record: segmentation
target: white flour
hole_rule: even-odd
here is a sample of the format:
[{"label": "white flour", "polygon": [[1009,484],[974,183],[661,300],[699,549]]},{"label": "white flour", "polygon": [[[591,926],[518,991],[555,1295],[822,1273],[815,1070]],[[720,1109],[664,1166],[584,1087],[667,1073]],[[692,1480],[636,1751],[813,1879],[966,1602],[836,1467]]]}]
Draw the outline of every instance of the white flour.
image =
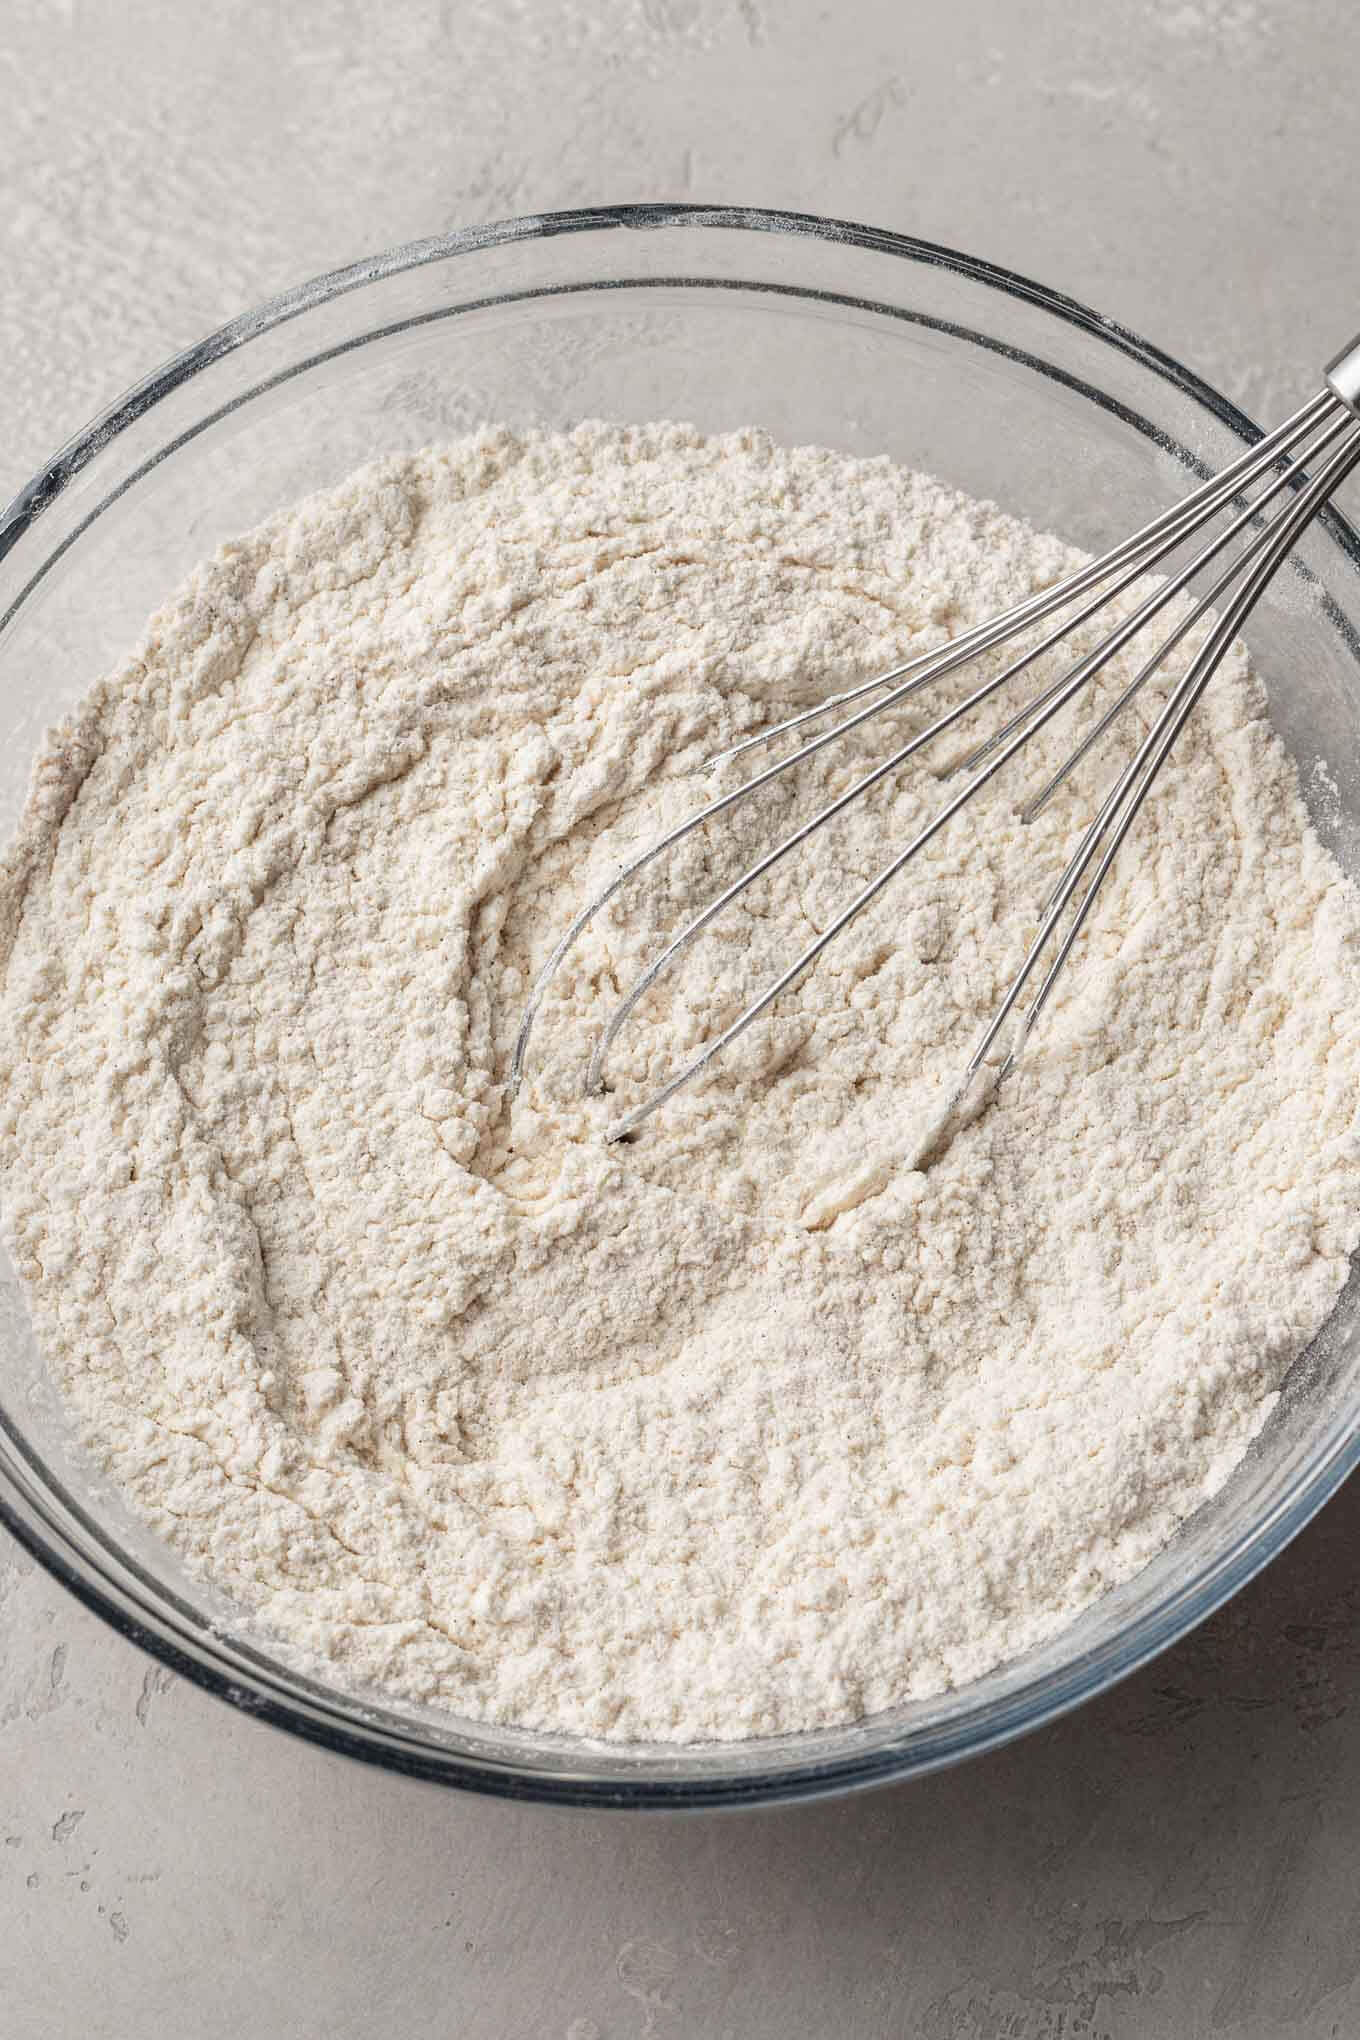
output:
[{"label": "white flour", "polygon": [[950,698],[933,692],[683,852],[589,931],[540,1016],[525,1092],[508,1115],[502,1080],[526,982],[577,904],[645,837],[707,796],[692,767],[739,732],[877,669],[1055,577],[1071,558],[1058,543],[891,465],[670,428],[587,427],[564,439],[489,433],[444,451],[383,462],[226,549],[151,624],[134,654],[49,741],[20,838],[0,872],[0,1189],[45,1352],[89,1445],[188,1564],[339,1675],[482,1717],[611,1737],[727,1737],[831,1723],[970,1677],[1030,1644],[1149,1557],[1243,1453],[1290,1362],[1329,1312],[1360,1231],[1358,901],[1307,827],[1294,778],[1240,655],[1223,668],[1163,775],[1017,1076],[920,1171],[911,1158],[1030,937],[1045,893],[1154,700],[1027,830],[1015,811],[1110,694],[1065,717],[902,877],[711,1076],[622,1149],[602,1146],[599,1129],[733,1013],[938,804],[948,741],[752,892],[641,1006],[613,1057],[614,1098],[581,1104],[584,1061],[609,1004],[671,924],[786,822]]}]

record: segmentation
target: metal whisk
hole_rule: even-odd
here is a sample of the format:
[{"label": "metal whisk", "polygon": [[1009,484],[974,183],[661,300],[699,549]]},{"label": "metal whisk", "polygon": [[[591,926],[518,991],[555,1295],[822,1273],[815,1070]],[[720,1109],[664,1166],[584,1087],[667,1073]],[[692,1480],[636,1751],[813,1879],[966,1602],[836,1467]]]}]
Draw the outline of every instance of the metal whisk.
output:
[{"label": "metal whisk", "polygon": [[[1324,389],[1259,444],[1122,543],[1057,584],[934,649],[759,732],[709,761],[714,768],[869,696],[867,704],[704,806],[632,857],[566,928],[531,988],[514,1048],[509,1080],[512,1098],[520,1083],[530,1034],[545,992],[569,949],[600,909],[643,870],[696,831],[838,739],[962,665],[1075,603],[1066,619],[779,842],[695,915],[626,991],[604,1028],[586,1074],[587,1093],[605,1090],[605,1059],[624,1022],[650,986],[734,899],[856,800],[997,693],[1225,511],[1230,519],[1061,676],[1028,700],[962,762],[968,781],[761,994],[680,1070],[615,1124],[605,1138],[624,1139],[756,1021],[968,802],[1206,567],[1227,550],[1229,559],[1183,619],[1177,621],[1063,765],[1021,811],[1030,820],[1108,730],[1177,645],[1208,617],[1209,631],[1134,755],[1102,803],[1046,904],[1038,932],[960,1080],[956,1096],[980,1070],[1043,958],[1048,960],[1039,987],[1017,1020],[996,1081],[1007,1075],[1046,1004],[1115,857],[1163,763],[1226,651],[1295,541],[1360,459],[1360,340],[1359,336],[1326,367]],[[1284,503],[1266,518],[1263,507],[1281,495]]]}]

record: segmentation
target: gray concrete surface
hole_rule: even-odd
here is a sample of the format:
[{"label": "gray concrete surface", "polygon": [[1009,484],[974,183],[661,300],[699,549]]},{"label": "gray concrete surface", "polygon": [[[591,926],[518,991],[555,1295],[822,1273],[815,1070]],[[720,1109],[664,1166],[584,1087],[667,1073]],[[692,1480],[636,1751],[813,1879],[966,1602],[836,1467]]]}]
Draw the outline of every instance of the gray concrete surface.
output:
[{"label": "gray concrete surface", "polygon": [[[627,2040],[898,2040],[1350,2039],[1360,2020],[1360,1495],[1352,1485],[1268,1575],[1190,1641],[1083,1715],[964,1771],[824,1809],[734,1818],[610,1820],[475,1803],[366,1772],[262,1729],[157,1671],[0,1539],[0,2032],[6,2040],[226,2040]],[[590,200],[695,197],[805,207],[919,231],[1033,272],[1147,331],[1261,415],[1278,415],[1360,317],[1354,205],[1328,183],[1355,167],[1360,29],[1344,0],[1086,0],[841,0],[312,0],[209,8],[176,0],[5,0],[0,15],[0,494],[132,375],[268,291],[362,251],[463,222]]]}]

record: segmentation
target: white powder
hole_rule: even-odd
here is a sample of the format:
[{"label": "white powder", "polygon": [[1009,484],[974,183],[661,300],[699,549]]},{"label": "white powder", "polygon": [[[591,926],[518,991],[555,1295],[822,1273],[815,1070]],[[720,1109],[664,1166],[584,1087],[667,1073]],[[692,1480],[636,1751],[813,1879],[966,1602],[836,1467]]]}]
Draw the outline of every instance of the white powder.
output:
[{"label": "white powder", "polygon": [[580,1081],[599,1024],[664,933],[786,824],[956,697],[932,690],[681,851],[589,930],[540,1015],[526,1087],[510,1114],[503,1076],[527,981],[572,913],[632,849],[707,795],[692,768],[738,734],[939,639],[1063,572],[1067,549],[888,462],[775,449],[760,435],[590,425],[565,438],[488,433],[443,451],[382,462],[226,549],[152,622],[134,654],[49,741],[19,840],[0,872],[0,1186],[41,1341],[84,1437],[158,1533],[276,1634],[328,1659],[336,1675],[487,1718],[613,1737],[727,1737],[831,1723],[969,1678],[1036,1641],[1146,1560],[1242,1454],[1290,1363],[1330,1310],[1360,1232],[1358,900],[1307,827],[1295,780],[1240,652],[1221,671],[1158,784],[1017,1075],[940,1145],[930,1125],[1037,925],[1037,911],[1107,779],[1156,710],[1154,691],[1029,829],[1017,809],[1130,673],[1125,663],[948,829],[757,1029],[625,1148],[604,1147],[600,1129],[734,1013],[941,802],[947,740],[748,894],[642,1004],[613,1056],[614,1097],[585,1106]]}]

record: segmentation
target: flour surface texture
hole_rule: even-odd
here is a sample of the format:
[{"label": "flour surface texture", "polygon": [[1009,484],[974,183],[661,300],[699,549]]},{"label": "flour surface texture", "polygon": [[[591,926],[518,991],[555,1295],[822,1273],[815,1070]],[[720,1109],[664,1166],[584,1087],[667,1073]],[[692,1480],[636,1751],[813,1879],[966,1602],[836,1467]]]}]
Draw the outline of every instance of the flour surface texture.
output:
[{"label": "flour surface texture", "polygon": [[256,1624],[348,1682],[492,1720],[611,1738],[737,1737],[840,1722],[969,1678],[1033,1644],[1147,1560],[1239,1459],[1341,1288],[1360,1229],[1358,899],[1313,833],[1244,654],[1229,657],[1160,778],[1016,1075],[941,1140],[922,1137],[1026,949],[1048,889],[1165,692],[1151,689],[1031,826],[1018,810],[1132,674],[1123,661],[962,814],[723,1062],[620,1148],[600,1134],[775,975],[946,799],[942,773],[1024,696],[934,744],[734,906],[641,1004],[613,1053],[609,1099],[582,1099],[584,1065],[611,1004],[688,913],[784,830],[996,667],[921,695],[690,842],[604,912],[569,957],[540,1015],[524,1090],[507,1102],[506,1064],[528,982],[577,908],[636,848],[712,794],[701,762],[743,734],[928,646],[1058,577],[1076,557],[1057,541],[887,462],[775,447],[760,434],[590,424],[562,437],[491,430],[444,449],[381,461],[224,549],[152,620],[134,652],[47,741],[21,832],[0,871],[0,1199],[43,1349],[83,1440],[151,1525]]}]

